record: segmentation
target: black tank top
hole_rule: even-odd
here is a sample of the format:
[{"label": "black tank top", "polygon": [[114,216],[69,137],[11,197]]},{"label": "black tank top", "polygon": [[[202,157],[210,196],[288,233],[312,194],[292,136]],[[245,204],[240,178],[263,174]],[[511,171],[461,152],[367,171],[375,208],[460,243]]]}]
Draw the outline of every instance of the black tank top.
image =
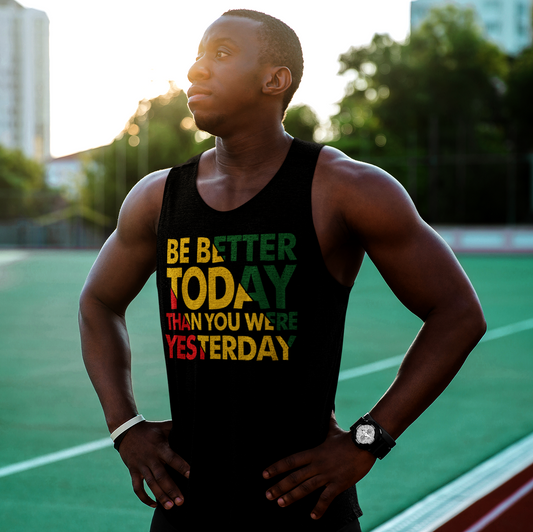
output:
[{"label": "black tank top", "polygon": [[346,308],[350,289],[337,282],[326,268],[313,224],[311,202],[311,184],[321,146],[295,139],[279,171],[257,195],[236,209],[222,212],[209,207],[197,192],[196,179],[200,155],[171,170],[166,183],[159,225],[157,279],[173,427],[169,445],[191,465],[190,480],[171,472],[186,498],[184,504],[164,514],[182,531],[288,531],[337,530],[360,514],[354,487],[339,495],[322,518],[316,522],[309,517],[321,490],[284,509],[264,496],[268,488],[281,479],[263,480],[263,469],[288,455],[318,446],[326,437],[338,380]]}]

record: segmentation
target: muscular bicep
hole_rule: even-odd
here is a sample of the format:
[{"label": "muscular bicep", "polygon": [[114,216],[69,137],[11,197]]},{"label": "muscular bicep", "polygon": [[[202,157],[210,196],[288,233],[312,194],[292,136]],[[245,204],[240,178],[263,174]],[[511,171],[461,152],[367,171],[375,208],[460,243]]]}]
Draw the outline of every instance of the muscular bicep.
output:
[{"label": "muscular bicep", "polygon": [[406,307],[422,319],[426,319],[430,312],[443,307],[469,305],[477,298],[469,280],[451,250],[438,234],[422,220],[407,193],[399,183],[386,173],[377,169],[372,169],[360,181],[353,191],[357,197],[346,211],[347,222],[390,287]]},{"label": "muscular bicep", "polygon": [[120,213],[116,229],[103,246],[88,276],[82,295],[82,299],[99,302],[118,314],[123,314],[129,304],[139,292],[156,268],[156,229],[166,174],[161,173],[150,176],[136,185],[124,202]]},{"label": "muscular bicep", "polygon": [[155,244],[151,246],[143,244],[144,251],[137,246],[130,246],[122,240],[116,229],[104,245],[90,272],[84,287],[82,297],[89,297],[103,304],[118,314],[123,314],[131,301],[135,298],[155,269]]}]

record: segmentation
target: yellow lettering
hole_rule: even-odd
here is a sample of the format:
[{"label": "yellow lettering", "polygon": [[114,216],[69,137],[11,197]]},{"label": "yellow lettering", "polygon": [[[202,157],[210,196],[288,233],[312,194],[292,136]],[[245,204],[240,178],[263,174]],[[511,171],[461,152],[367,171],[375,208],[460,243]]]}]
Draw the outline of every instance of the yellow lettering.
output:
[{"label": "yellow lettering", "polygon": [[212,329],[212,325],[213,319],[215,315],[212,313],[213,314],[208,314],[206,313],[204,314],[208,323],[208,330],[211,331]]},{"label": "yellow lettering", "polygon": [[201,320],[201,313],[195,314],[196,313],[191,313],[191,320],[192,318],[191,326],[193,331],[196,328],[200,330],[202,329]]},{"label": "yellow lettering", "polygon": [[276,338],[280,344],[283,350],[283,360],[288,360],[289,358],[289,348],[287,344],[281,336],[276,336]]},{"label": "yellow lettering", "polygon": [[[253,359],[256,353],[256,346],[255,341],[251,337],[247,336],[238,336],[238,359],[241,360],[249,361]],[[250,352],[245,355],[245,344],[248,344],[250,347]]]},{"label": "yellow lettering", "polygon": [[234,351],[237,345],[237,342],[234,337],[230,336],[222,336],[222,358],[227,359],[229,355],[231,360],[238,360],[234,353]]},{"label": "yellow lettering", "polygon": [[178,286],[177,279],[181,277],[182,277],[182,268],[167,268],[167,278],[171,278],[171,288],[177,300],[178,296]]},{"label": "yellow lettering", "polygon": [[278,360],[274,346],[274,344],[271,336],[264,336],[258,353],[257,360],[259,361],[266,357],[271,357],[274,362]]},{"label": "yellow lettering", "polygon": [[199,237],[197,245],[197,263],[208,263],[210,260],[210,255],[211,255],[209,250],[210,246],[210,242],[209,238],[203,237]]},{"label": "yellow lettering", "polygon": [[262,324],[262,323],[264,316],[263,314],[259,314],[259,319],[257,314],[253,313],[251,316],[247,313],[246,312],[245,317],[247,322],[248,328],[251,331],[255,327],[257,331],[261,330]]},{"label": "yellow lettering", "polygon": [[221,337],[219,336],[210,336],[210,358],[213,359],[220,359],[221,357],[220,348],[221,350],[220,340],[221,342]]},{"label": "yellow lettering", "polygon": [[236,309],[242,309],[243,305],[243,302],[250,302],[254,300],[248,295],[240,283],[238,286],[237,293],[235,298],[234,307]]},{"label": "yellow lettering", "polygon": [[[207,295],[207,285],[205,277],[199,267],[192,267],[187,269],[183,277],[182,286],[182,294],[183,300],[187,307],[192,310],[196,310],[201,307],[205,300]],[[191,299],[188,289],[189,282],[193,276],[198,279],[199,287],[199,293],[196,299]]]},{"label": "yellow lettering", "polygon": [[265,317],[264,322],[264,326],[265,330],[274,330],[274,328],[271,322],[268,318],[269,317]]},{"label": "yellow lettering", "polygon": [[231,330],[234,331],[238,330],[240,327],[240,314],[238,313],[236,313],[235,325],[232,324],[232,313],[228,313],[228,325]]},{"label": "yellow lettering", "polygon": [[[222,330],[226,329],[227,325],[227,319],[224,313],[217,313],[215,317],[214,323],[217,330]],[[222,320],[222,324],[220,324],[220,317]]]},{"label": "yellow lettering", "polygon": [[[234,280],[232,274],[227,268],[221,267],[209,268],[208,278],[209,280],[209,309],[219,309],[227,307],[232,301],[234,293]],[[216,294],[216,278],[223,278],[225,285],[225,290],[224,294],[221,298],[217,299]]]},{"label": "yellow lettering", "polygon": [[179,256],[177,251],[178,247],[178,240],[174,239],[168,239],[167,244],[167,263],[170,264],[175,264],[178,260]]},{"label": "yellow lettering", "polygon": [[218,255],[218,251],[215,245],[213,245],[212,254],[212,261],[213,263],[222,262],[224,261],[224,259]]},{"label": "yellow lettering", "polygon": [[207,344],[209,340],[209,336],[203,335],[197,335],[197,339],[201,344],[202,349],[205,354],[207,351]]},{"label": "yellow lettering", "polygon": [[189,253],[189,249],[188,244],[190,242],[190,238],[188,237],[184,237],[180,239],[180,243],[181,255],[180,263],[188,263],[190,258],[186,255]]}]

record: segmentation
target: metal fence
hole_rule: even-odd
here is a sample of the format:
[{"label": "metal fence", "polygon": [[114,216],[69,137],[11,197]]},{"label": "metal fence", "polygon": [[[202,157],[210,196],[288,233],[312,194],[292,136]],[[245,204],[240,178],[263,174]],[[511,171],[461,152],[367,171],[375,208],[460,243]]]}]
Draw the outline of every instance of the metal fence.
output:
[{"label": "metal fence", "polygon": [[[483,225],[514,226],[533,224],[533,154],[467,154],[437,155],[426,157],[405,156],[401,157],[359,157],[364,161],[375,164],[389,172],[401,182],[409,193],[423,218],[432,225],[461,226],[479,226]],[[16,194],[0,190],[0,247],[72,248],[99,248],[114,229],[116,221],[84,205],[79,201],[65,199],[56,193]],[[113,204],[118,198],[112,197]]]}]

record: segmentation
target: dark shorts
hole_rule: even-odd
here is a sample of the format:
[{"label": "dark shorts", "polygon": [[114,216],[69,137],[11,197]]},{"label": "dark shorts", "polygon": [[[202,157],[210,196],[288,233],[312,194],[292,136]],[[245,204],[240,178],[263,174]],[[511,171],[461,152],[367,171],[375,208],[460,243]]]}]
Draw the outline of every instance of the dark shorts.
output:
[{"label": "dark shorts", "polygon": [[[180,532],[180,529],[173,526],[165,517],[165,510],[159,507],[155,511],[151,525],[150,532]],[[361,532],[361,529],[357,518],[343,527],[336,532]],[[254,528],[253,524],[251,524],[248,532],[253,532]]]}]

